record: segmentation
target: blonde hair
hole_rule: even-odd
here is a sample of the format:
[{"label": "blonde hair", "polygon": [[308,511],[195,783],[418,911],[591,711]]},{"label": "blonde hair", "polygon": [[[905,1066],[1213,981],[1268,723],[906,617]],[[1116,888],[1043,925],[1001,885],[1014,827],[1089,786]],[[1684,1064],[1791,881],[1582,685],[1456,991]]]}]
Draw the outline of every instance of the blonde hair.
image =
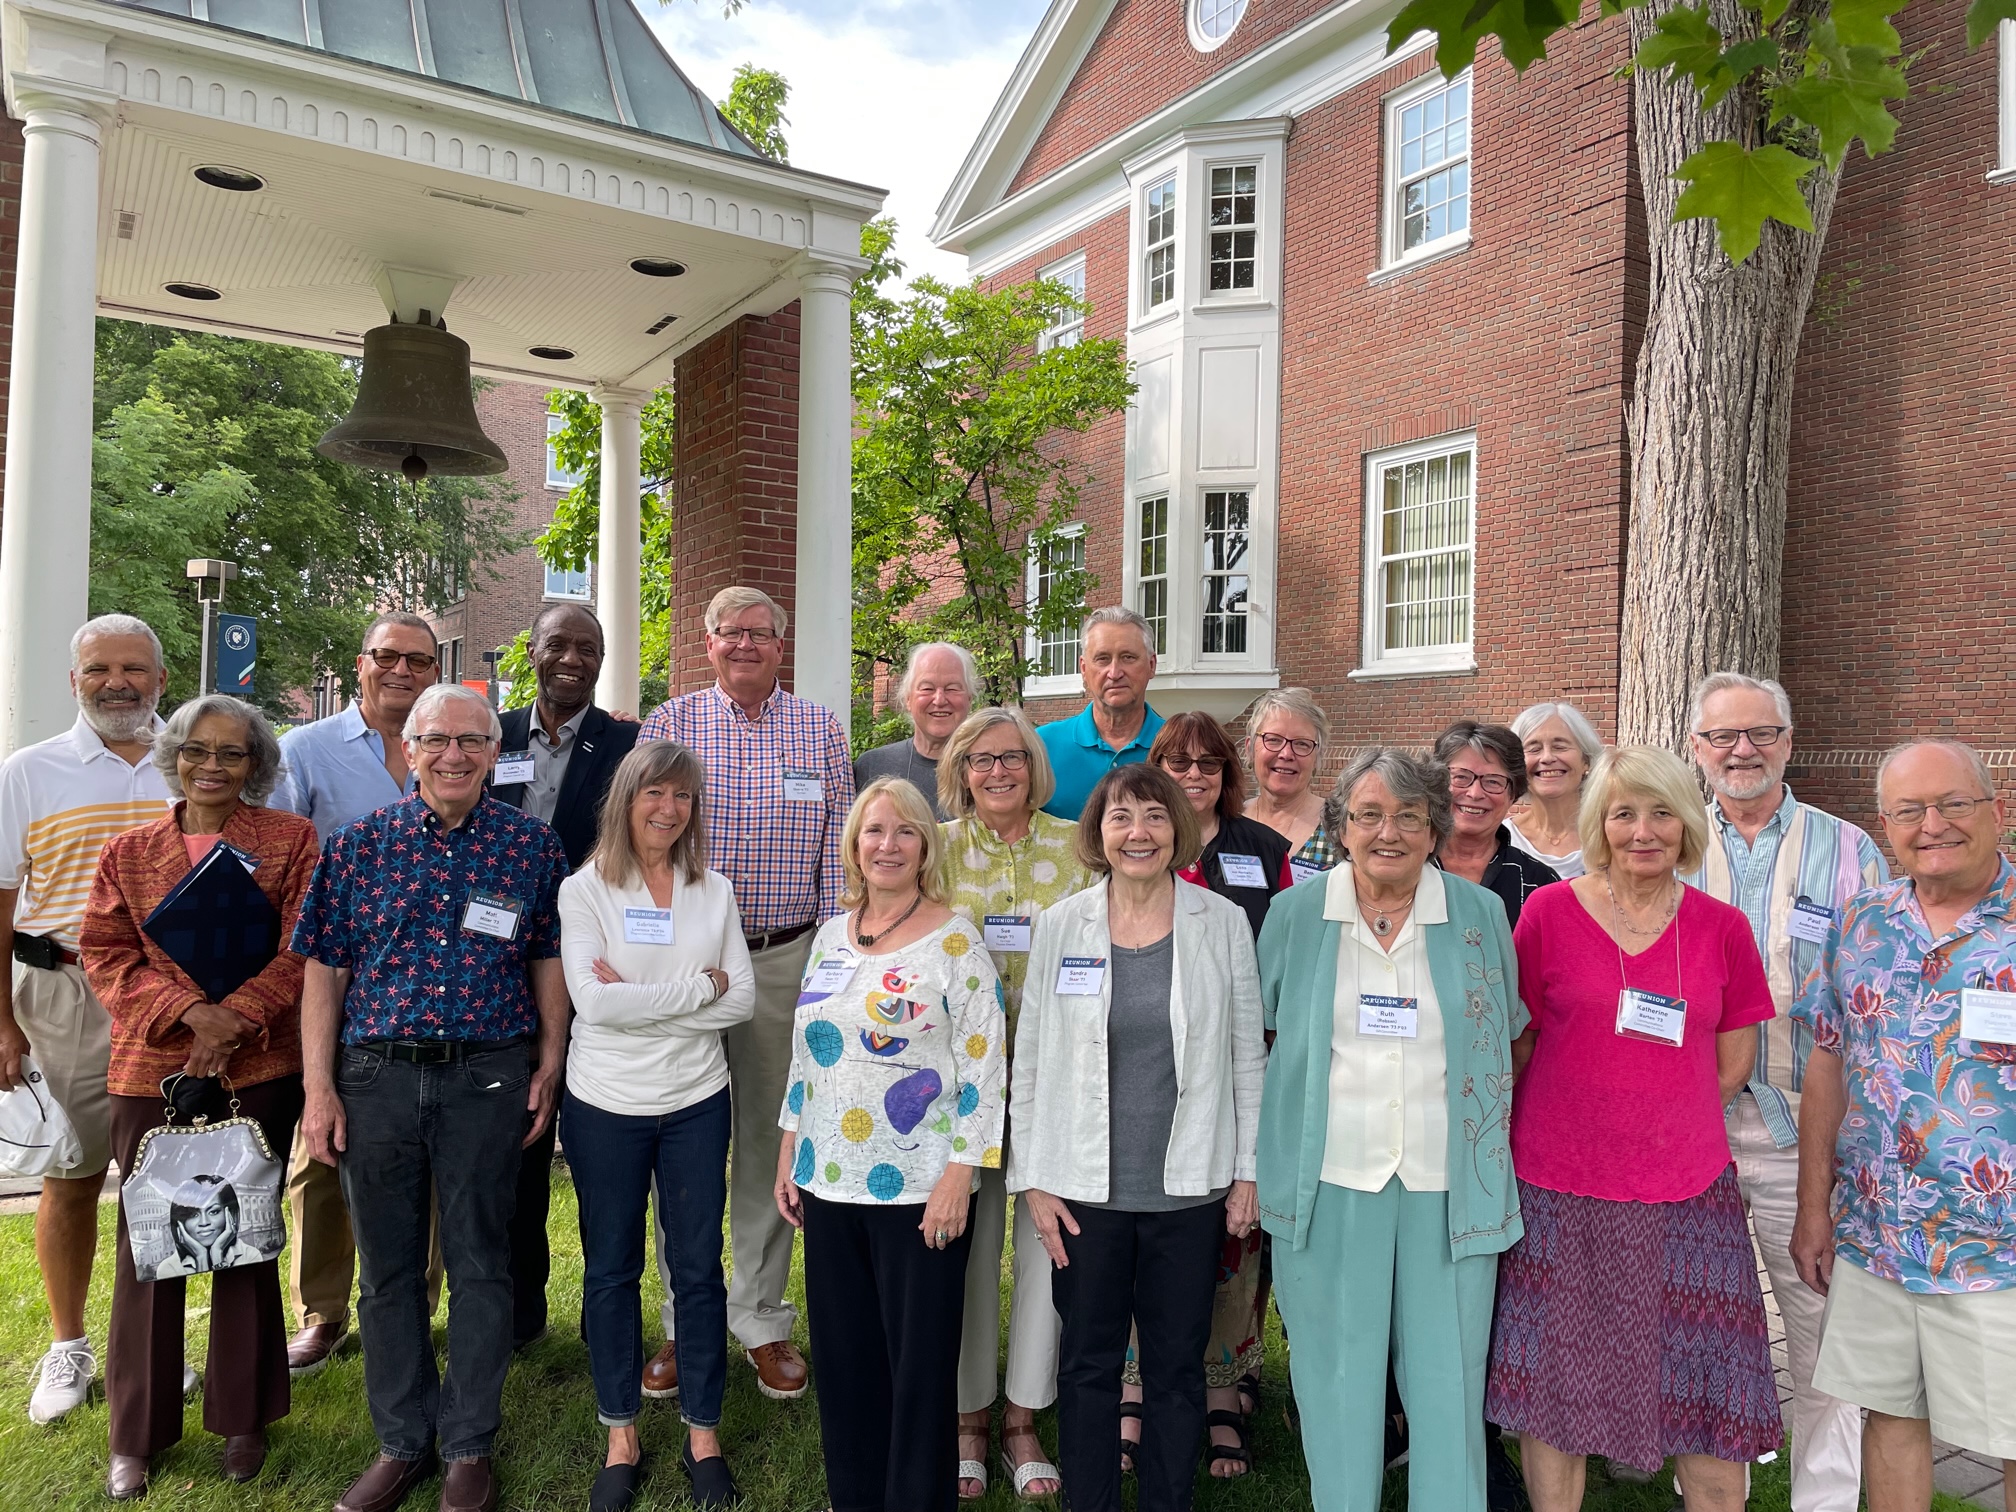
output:
[{"label": "blonde hair", "polygon": [[1622,795],[1629,794],[1656,800],[1674,812],[1683,824],[1683,837],[1675,871],[1689,874],[1701,865],[1710,839],[1702,794],[1693,773],[1675,754],[1662,748],[1634,745],[1606,748],[1581,789],[1578,828],[1584,865],[1593,872],[1608,867],[1612,858],[1605,825],[1608,810]]},{"label": "blonde hair", "polygon": [[788,631],[788,615],[782,606],[761,590],[740,585],[723,588],[710,601],[704,616],[704,627],[708,633],[717,633],[724,619],[755,607],[764,607],[769,611],[776,635],[781,639]]},{"label": "blonde hair", "polygon": [[599,812],[596,843],[588,859],[611,887],[629,887],[641,876],[642,866],[631,837],[630,812],[639,794],[653,785],[678,785],[691,792],[693,800],[689,824],[672,844],[669,865],[689,883],[701,882],[707,865],[707,842],[704,818],[705,765],[695,751],[678,742],[650,740],[637,745],[619,762]]},{"label": "blonde hair", "polygon": [[1030,783],[1028,806],[1032,811],[1045,805],[1056,793],[1055,777],[1045,745],[1020,707],[990,706],[974,710],[954,731],[940,757],[937,770],[939,808],[953,819],[971,818],[977,809],[966,781],[965,760],[980,737],[1001,725],[1014,726],[1029,754],[1028,774]]},{"label": "blonde hair", "polygon": [[943,840],[940,825],[928,801],[915,785],[902,778],[886,777],[874,780],[859,792],[845,822],[840,843],[844,882],[840,903],[843,910],[855,908],[866,899],[866,885],[858,854],[858,842],[868,807],[878,798],[887,798],[902,820],[917,830],[923,840],[917,882],[925,900],[942,905],[949,901],[942,875]]}]

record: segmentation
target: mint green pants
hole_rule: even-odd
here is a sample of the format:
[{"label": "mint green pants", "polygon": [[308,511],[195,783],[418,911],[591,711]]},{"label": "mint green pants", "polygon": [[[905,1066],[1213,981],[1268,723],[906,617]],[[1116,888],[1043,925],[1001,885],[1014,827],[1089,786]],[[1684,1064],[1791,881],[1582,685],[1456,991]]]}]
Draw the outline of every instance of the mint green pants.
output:
[{"label": "mint green pants", "polygon": [[1451,1258],[1446,1192],[1410,1192],[1395,1177],[1377,1194],[1320,1184],[1305,1248],[1296,1251],[1278,1239],[1273,1247],[1275,1292],[1290,1344],[1292,1382],[1303,1425],[1303,1446],[1316,1512],[1378,1512],[1382,1490],[1387,1363],[1390,1343],[1410,1433],[1409,1505],[1418,1512],[1486,1512],[1483,1410],[1498,1257]]}]

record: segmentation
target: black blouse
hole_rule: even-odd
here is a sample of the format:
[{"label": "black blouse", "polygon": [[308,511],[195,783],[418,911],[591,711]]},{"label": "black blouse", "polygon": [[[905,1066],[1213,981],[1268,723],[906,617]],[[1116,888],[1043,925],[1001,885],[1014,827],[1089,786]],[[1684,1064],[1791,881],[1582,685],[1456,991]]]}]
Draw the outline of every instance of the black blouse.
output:
[{"label": "black blouse", "polygon": [[[1291,848],[1287,840],[1271,827],[1242,815],[1220,821],[1219,829],[1200,857],[1199,863],[1206,887],[1242,907],[1256,940],[1264,922],[1272,897],[1280,892]],[[1256,858],[1265,878],[1265,887],[1227,884],[1222,858],[1227,855]]]},{"label": "black blouse", "polygon": [[1561,880],[1554,870],[1513,844],[1508,827],[1501,825],[1496,833],[1497,851],[1486,866],[1481,885],[1497,894],[1503,904],[1509,924],[1516,927],[1524,900],[1539,888]]}]

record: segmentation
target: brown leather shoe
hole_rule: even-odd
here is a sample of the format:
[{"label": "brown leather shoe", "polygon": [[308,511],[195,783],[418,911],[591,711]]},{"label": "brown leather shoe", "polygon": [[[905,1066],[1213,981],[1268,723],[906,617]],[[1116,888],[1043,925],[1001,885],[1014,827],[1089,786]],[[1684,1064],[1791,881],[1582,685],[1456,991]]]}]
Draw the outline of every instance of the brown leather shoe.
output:
[{"label": "brown leather shoe", "polygon": [[745,1351],[745,1357],[757,1373],[759,1390],[767,1397],[777,1400],[792,1400],[803,1396],[807,1389],[809,1374],[804,1358],[789,1341],[779,1341]]},{"label": "brown leather shoe", "polygon": [[319,1372],[342,1345],[348,1334],[347,1324],[320,1323],[302,1328],[288,1341],[287,1352],[290,1375],[296,1379],[303,1379]]},{"label": "brown leather shoe", "polygon": [[642,1395],[654,1399],[678,1398],[679,1382],[675,1345],[669,1339],[646,1365],[642,1378]]},{"label": "brown leather shoe", "polygon": [[390,1512],[402,1502],[416,1484],[432,1473],[435,1467],[435,1459],[431,1453],[416,1460],[402,1460],[381,1454],[336,1502],[334,1512]]},{"label": "brown leather shoe", "polygon": [[439,1512],[494,1512],[498,1499],[497,1485],[490,1457],[449,1462],[445,1472],[439,1503]]},{"label": "brown leather shoe", "polygon": [[226,1437],[222,1465],[223,1473],[230,1480],[242,1483],[253,1479],[261,1472],[267,1457],[267,1443],[264,1431]]},{"label": "brown leather shoe", "polygon": [[114,1454],[109,1457],[106,1493],[109,1498],[116,1501],[132,1500],[143,1496],[148,1488],[149,1461],[146,1457]]}]

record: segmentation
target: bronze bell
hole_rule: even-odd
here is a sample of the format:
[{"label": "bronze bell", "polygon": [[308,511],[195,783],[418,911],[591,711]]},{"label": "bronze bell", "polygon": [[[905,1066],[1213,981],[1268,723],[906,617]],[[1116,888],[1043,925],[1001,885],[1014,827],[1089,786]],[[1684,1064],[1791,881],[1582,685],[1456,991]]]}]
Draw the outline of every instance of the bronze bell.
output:
[{"label": "bronze bell", "polygon": [[500,447],[483,432],[474,409],[468,344],[448,332],[443,324],[395,322],[366,331],[358,393],[350,415],[324,435],[315,449],[327,458],[357,466],[404,473],[406,477],[487,475],[505,472],[510,464]]}]

